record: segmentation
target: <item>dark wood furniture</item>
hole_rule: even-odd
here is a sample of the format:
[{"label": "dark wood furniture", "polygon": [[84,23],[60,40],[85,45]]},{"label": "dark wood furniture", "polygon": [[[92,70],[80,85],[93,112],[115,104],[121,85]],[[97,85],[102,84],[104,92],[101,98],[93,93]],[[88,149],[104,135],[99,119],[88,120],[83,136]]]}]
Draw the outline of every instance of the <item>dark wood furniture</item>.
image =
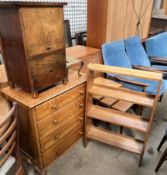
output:
[{"label": "dark wood furniture", "polygon": [[[85,117],[85,128],[84,141],[85,147],[87,144],[87,140],[91,139],[117,147],[140,155],[139,167],[142,163],[143,157],[148,139],[152,125],[153,120],[158,99],[162,80],[162,73],[149,72],[138,70],[123,68],[116,67],[97,64],[89,64],[88,69],[90,70],[88,78],[87,89],[87,103]],[[99,77],[95,77],[95,72],[107,73],[120,75],[131,76],[157,81],[158,85],[157,91],[155,96],[153,95],[149,95],[143,92],[138,92],[123,88],[121,84],[115,82],[104,78],[99,81]],[[128,113],[120,111],[114,109],[110,109],[99,106],[93,104],[93,95],[108,97],[108,98],[121,100],[140,105],[151,108],[150,118],[147,119],[142,116]],[[120,134],[113,132],[109,130],[94,126],[92,123],[92,119],[96,119],[113,124],[134,130],[143,133],[143,139],[141,140],[136,139],[134,136],[128,136],[124,134]]]},{"label": "dark wood furniture", "polygon": [[[161,167],[165,160],[167,160],[167,148],[166,148],[158,163],[157,168],[156,166],[155,172],[158,172],[159,168]],[[159,151],[164,143],[165,143],[166,140],[167,142],[167,130],[161,141],[157,149]]]},{"label": "dark wood furniture", "polygon": [[63,7],[64,3],[50,3],[16,2],[0,2],[0,31],[2,52],[6,69],[9,82],[12,88],[16,85],[19,86],[25,90],[32,93],[35,98],[36,93],[60,81],[66,81],[67,74],[66,67],[65,45],[64,30],[64,18]]},{"label": "dark wood furniture", "polygon": [[[17,113],[16,109],[17,105],[14,101],[13,106],[9,111],[9,108],[7,104],[3,101],[3,103],[0,103],[1,112],[0,115],[1,120],[0,121],[0,145],[1,149],[0,154],[0,172],[1,170],[2,167],[2,173],[1,171],[0,173],[5,174],[9,171],[12,165],[16,162],[16,172],[13,172],[18,175],[23,175],[27,174],[25,171],[22,161],[20,149],[19,144],[19,131],[17,123],[18,123],[17,118]],[[1,105],[3,106],[3,110],[2,111]],[[4,104],[4,102],[6,105],[6,108]],[[3,115],[2,113],[3,111]]]},{"label": "dark wood furniture", "polygon": [[[141,38],[147,38],[150,23],[152,11],[153,3],[153,1],[147,0],[144,1],[140,0],[122,0],[118,1],[112,0],[92,0],[88,1],[88,9],[87,22],[88,20],[87,29],[87,46],[92,47],[101,48],[102,43],[118,40],[132,36],[136,35],[138,30],[136,25],[140,22],[141,22],[141,26],[139,23],[139,31],[141,27],[142,28],[142,32],[140,32]],[[140,17],[140,21],[139,20]]]},{"label": "dark wood furniture", "polygon": [[68,20],[64,20],[64,24],[65,34],[65,46],[68,47],[72,47],[73,46],[72,41],[71,30],[70,25],[70,21]]}]

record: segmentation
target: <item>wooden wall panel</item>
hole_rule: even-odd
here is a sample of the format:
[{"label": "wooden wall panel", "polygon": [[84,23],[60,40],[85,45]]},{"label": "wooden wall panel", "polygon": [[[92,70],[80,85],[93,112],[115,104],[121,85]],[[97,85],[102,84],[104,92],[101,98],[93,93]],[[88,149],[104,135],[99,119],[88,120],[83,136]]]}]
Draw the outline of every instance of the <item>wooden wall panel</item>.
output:
[{"label": "wooden wall panel", "polygon": [[129,36],[133,36],[137,34],[138,34],[137,24],[138,20],[138,17],[140,13],[141,4],[143,0],[128,0],[127,2],[127,6],[125,22],[124,33],[124,37],[122,38],[128,38]]},{"label": "wooden wall panel", "polygon": [[151,21],[152,12],[153,8],[153,0],[144,0],[146,1],[142,1],[142,5],[141,10],[142,8],[142,13],[146,12],[145,13],[144,16],[141,17],[141,22],[143,30],[142,32],[142,36],[140,37],[144,38],[142,39],[147,38],[148,34]]},{"label": "wooden wall panel", "polygon": [[106,32],[106,26],[107,12],[108,0],[88,0],[88,17],[87,15],[88,21],[87,28],[88,28],[87,32],[88,38],[87,36],[87,41],[88,45],[93,47],[97,47],[101,46],[101,43],[105,42]]},{"label": "wooden wall panel", "polygon": [[106,40],[104,40],[108,42],[111,41],[118,40],[123,38],[124,34],[124,26],[126,15],[126,11],[127,1],[129,0],[121,0],[117,1],[113,0],[109,0],[108,4],[108,8],[107,23],[107,27]]},{"label": "wooden wall panel", "polygon": [[[87,28],[88,34],[88,38],[87,45],[93,47],[99,47],[99,49],[104,42],[109,42],[126,38],[136,35],[140,35],[142,39],[147,37],[150,24],[151,17],[153,5],[154,0],[117,0],[119,1],[113,0],[106,0],[102,1],[98,0],[89,0],[88,3],[88,30]],[[140,18],[141,24],[138,30],[137,29],[137,24],[139,20]]]}]

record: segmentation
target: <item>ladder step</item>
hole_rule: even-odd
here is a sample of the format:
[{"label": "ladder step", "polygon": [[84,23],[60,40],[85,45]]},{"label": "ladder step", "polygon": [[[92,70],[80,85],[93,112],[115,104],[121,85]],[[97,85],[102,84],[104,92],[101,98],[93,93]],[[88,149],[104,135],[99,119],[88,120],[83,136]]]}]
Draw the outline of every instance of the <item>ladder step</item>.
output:
[{"label": "ladder step", "polygon": [[119,125],[117,126],[122,126],[133,129],[137,130],[141,132],[146,133],[147,131],[148,125],[148,121],[146,119],[142,119],[141,116],[136,115],[123,112],[112,109],[107,108],[95,105],[90,105],[87,114],[87,116],[91,118],[100,120],[114,124]]},{"label": "ladder step", "polygon": [[141,92],[131,91],[133,90],[121,89],[112,89],[96,86],[94,85],[88,92],[89,94],[102,96],[104,97],[108,97],[117,99],[132,102],[130,103],[138,104],[144,106],[152,107],[154,103],[154,97],[145,93]]},{"label": "ladder step", "polygon": [[87,136],[88,138],[94,140],[111,145],[112,146],[118,147],[118,148],[126,150],[137,154],[141,154],[142,152],[143,146],[143,142],[138,140],[136,140],[127,136],[123,136],[119,134],[110,132],[106,130],[102,129],[92,126],[91,126],[88,131]]},{"label": "ladder step", "polygon": [[94,85],[106,87],[111,88],[119,88],[123,86],[123,85],[112,80],[107,79],[102,77],[97,77],[96,79],[95,77],[93,84],[94,82]]},{"label": "ladder step", "polygon": [[115,103],[119,101],[116,99],[106,97],[100,100],[100,104],[104,105],[108,107],[110,107]]},{"label": "ladder step", "polygon": [[133,106],[133,103],[132,102],[122,101],[124,100],[119,100],[118,102],[113,105],[112,104],[112,108],[120,111],[125,112]]}]

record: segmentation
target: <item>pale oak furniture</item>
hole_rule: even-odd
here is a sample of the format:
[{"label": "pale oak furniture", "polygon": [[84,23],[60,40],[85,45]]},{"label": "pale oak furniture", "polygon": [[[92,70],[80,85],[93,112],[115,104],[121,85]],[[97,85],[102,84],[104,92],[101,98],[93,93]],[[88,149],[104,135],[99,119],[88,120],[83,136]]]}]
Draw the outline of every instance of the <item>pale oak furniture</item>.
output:
[{"label": "pale oak furniture", "polygon": [[34,99],[30,96],[30,94],[20,89],[12,89],[9,87],[1,89],[3,94],[9,101],[16,101],[18,104],[18,120],[20,128],[20,145],[24,154],[29,161],[33,164],[35,168],[39,173],[43,174],[47,172],[47,167],[82,136],[83,130],[83,120],[85,108],[86,77],[83,75],[79,77],[76,71],[69,71],[69,81],[66,86],[61,84],[49,89],[39,94],[38,98]]},{"label": "pale oak furniture", "polygon": [[[87,140],[91,139],[105,143],[140,155],[139,167],[142,165],[143,156],[151,129],[152,124],[154,117],[155,112],[162,80],[162,73],[156,73],[130,69],[126,68],[122,68],[97,64],[89,64],[88,69],[90,70],[87,89],[87,103],[85,117],[85,128],[84,141],[85,147],[87,144]],[[97,83],[97,78],[94,77],[95,72],[99,72],[112,74],[116,74],[125,76],[129,76],[157,81],[158,85],[157,91],[155,95],[150,95],[143,92],[138,92],[127,89],[120,86],[120,84],[116,84],[112,80],[108,80],[104,79],[104,81],[100,83]],[[136,104],[151,108],[151,112],[150,116],[147,120],[141,116],[127,113],[120,111],[116,111],[118,110],[104,108],[97,105],[92,104],[92,99],[93,95],[103,96],[116,99],[127,101]],[[139,132],[143,133],[143,140],[138,140],[135,138],[120,134],[112,132],[108,130],[99,128],[94,126],[91,121],[92,119],[96,119],[118,125],[135,130]]]}]

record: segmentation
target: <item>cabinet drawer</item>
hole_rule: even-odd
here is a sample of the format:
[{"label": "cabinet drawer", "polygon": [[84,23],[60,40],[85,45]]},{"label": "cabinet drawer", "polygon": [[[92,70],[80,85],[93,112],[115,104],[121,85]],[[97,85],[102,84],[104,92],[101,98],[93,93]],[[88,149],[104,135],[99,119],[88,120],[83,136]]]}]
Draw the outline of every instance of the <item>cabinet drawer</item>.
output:
[{"label": "cabinet drawer", "polygon": [[81,137],[81,132],[83,129],[83,125],[80,126],[75,129],[61,140],[58,144],[53,147],[43,154],[43,162],[45,167],[49,165],[52,162],[64,152],[73,144]]},{"label": "cabinet drawer", "polygon": [[42,152],[45,152],[46,151],[51,147],[56,144],[68,134],[77,127],[77,126],[82,125],[83,121],[84,114],[82,111],[81,113],[76,115],[76,116],[73,117],[68,119],[54,131],[46,137],[40,141],[41,145]]},{"label": "cabinet drawer", "polygon": [[45,137],[56,129],[63,125],[65,122],[71,118],[75,117],[76,118],[75,116],[80,113],[84,113],[84,108],[85,98],[83,97],[81,97],[74,102],[72,102],[59,110],[53,114],[48,116],[48,117],[38,122],[37,125],[39,134],[39,138],[41,139]]},{"label": "cabinet drawer", "polygon": [[68,91],[69,92],[63,93],[63,94],[56,97],[51,100],[48,101],[35,108],[37,120],[41,120],[42,119],[48,115],[52,114],[62,107],[78,98],[79,97],[83,96],[84,98],[85,94],[85,83],[81,85]]},{"label": "cabinet drawer", "polygon": [[63,50],[55,51],[55,52],[48,55],[43,54],[33,57],[29,60],[30,70],[31,70],[31,74],[33,81],[34,88],[37,90],[41,90],[42,89],[50,86],[55,84],[55,82],[62,81],[66,76],[66,66],[65,53],[65,49],[61,49]]}]

